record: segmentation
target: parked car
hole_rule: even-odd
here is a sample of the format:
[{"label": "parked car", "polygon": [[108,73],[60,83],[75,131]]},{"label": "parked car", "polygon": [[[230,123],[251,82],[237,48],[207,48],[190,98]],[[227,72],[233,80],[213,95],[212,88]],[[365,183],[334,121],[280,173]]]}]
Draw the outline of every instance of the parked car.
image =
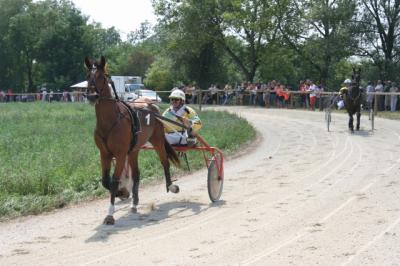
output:
[{"label": "parked car", "polygon": [[140,90],[136,90],[135,93],[137,96],[138,97],[145,97],[150,99],[156,102],[160,103],[162,100],[159,96],[156,91],[144,89],[138,89]]},{"label": "parked car", "polygon": [[126,84],[125,87],[125,92],[123,96],[123,99],[127,101],[131,101],[136,99],[138,97],[137,92],[139,90],[145,89],[144,85],[142,84]]}]

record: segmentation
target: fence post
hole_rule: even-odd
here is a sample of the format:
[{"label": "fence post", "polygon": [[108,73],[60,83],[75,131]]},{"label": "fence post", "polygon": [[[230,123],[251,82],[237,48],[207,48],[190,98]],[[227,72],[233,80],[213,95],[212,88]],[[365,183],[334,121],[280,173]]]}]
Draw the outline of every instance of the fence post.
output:
[{"label": "fence post", "polygon": [[202,107],[202,91],[200,88],[198,98],[199,111],[201,111]]},{"label": "fence post", "polygon": [[374,96],[374,115],[377,115],[378,109],[378,96],[376,93]]}]

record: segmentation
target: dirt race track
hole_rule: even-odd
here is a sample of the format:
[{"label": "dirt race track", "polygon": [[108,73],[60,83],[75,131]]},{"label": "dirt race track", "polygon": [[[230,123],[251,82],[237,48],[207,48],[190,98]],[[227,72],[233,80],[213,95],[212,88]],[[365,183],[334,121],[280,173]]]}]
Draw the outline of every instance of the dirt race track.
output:
[{"label": "dirt race track", "polygon": [[242,156],[229,159],[225,165],[225,181],[222,201],[217,204],[210,204],[207,192],[206,171],[202,170],[180,178],[177,183],[182,191],[178,194],[167,194],[163,183],[140,189],[141,203],[138,214],[129,213],[129,202],[119,202],[115,226],[101,225],[107,212],[108,200],[101,200],[39,216],[28,217],[0,224],[0,265],[276,265],[400,265],[400,122],[375,119],[375,131],[371,133],[368,118],[364,115],[361,122],[361,131],[351,134],[347,130],[347,115],[333,114],[332,132],[327,132],[323,112],[238,108],[227,109],[236,112],[250,121],[259,132],[259,139]]}]

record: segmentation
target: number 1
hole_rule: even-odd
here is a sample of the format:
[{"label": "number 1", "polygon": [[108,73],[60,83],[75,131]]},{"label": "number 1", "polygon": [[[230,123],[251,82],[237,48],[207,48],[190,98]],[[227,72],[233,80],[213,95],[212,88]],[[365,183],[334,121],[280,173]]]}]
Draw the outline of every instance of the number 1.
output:
[{"label": "number 1", "polygon": [[150,125],[150,114],[147,114],[145,117],[147,125]]}]

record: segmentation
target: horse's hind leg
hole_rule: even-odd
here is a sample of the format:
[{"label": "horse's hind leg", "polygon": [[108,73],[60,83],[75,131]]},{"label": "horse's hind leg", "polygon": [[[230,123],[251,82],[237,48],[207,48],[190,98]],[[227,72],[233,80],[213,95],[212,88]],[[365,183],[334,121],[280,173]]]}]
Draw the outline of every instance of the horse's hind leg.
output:
[{"label": "horse's hind leg", "polygon": [[137,212],[137,206],[139,202],[139,189],[140,175],[140,171],[138,165],[138,157],[139,151],[132,151],[132,152],[129,158],[129,163],[131,167],[132,171],[133,184],[132,191],[132,198],[131,211],[135,213]]},{"label": "horse's hind leg", "polygon": [[356,114],[357,118],[356,129],[357,131],[360,130],[360,121],[361,113],[359,110]]},{"label": "horse's hind leg", "polygon": [[[164,170],[164,173],[166,181],[166,186],[167,192],[171,191],[173,193],[178,193],[179,191],[179,186],[173,184],[171,180],[170,168],[170,164],[164,144],[165,139],[164,135],[163,135],[158,138],[153,138],[149,140],[152,144],[158,154],[159,157]],[[162,134],[164,134],[162,130]]]}]

